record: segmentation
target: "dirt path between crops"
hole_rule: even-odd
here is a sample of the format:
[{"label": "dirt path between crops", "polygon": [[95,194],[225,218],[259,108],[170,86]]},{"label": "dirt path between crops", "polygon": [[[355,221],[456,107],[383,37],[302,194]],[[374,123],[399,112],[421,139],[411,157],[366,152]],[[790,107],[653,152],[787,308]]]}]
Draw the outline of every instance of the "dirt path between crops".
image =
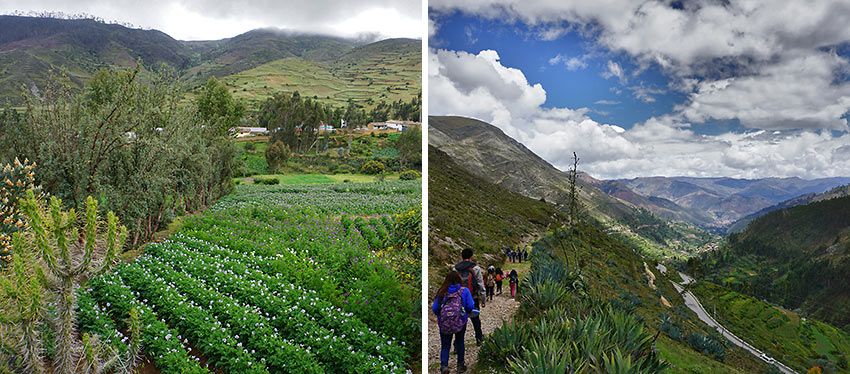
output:
[{"label": "dirt path between crops", "polygon": [[[501,326],[503,322],[510,322],[519,308],[519,301],[511,298],[508,280],[503,280],[502,294],[496,294],[492,302],[487,302],[480,315],[482,331],[485,337]],[[428,316],[428,374],[440,374],[440,336],[436,317],[432,311],[429,303]],[[473,325],[468,321],[465,339],[465,364],[469,372],[473,370],[478,360],[480,347],[476,346]],[[521,281],[530,270],[530,264],[527,260],[522,263],[512,263],[508,262],[502,265],[503,271],[507,276],[512,269],[516,269]],[[457,373],[457,357],[452,346],[450,351],[449,366],[452,374]],[[536,241],[540,237],[531,237],[524,242],[526,248],[528,243]]]}]

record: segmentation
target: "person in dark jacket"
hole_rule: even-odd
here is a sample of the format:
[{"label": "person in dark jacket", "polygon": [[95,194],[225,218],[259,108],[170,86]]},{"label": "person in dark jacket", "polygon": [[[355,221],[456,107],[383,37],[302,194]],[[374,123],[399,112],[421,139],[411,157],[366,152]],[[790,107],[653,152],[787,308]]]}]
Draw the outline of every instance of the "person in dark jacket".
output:
[{"label": "person in dark jacket", "polygon": [[[471,260],[473,253],[472,249],[466,248],[461,253],[462,261],[457,264],[454,269],[460,274],[463,286],[470,288],[475,304],[475,309],[480,310],[485,307],[486,301],[486,289],[484,284],[482,271],[478,265]],[[483,339],[483,334],[480,319],[478,315],[472,315],[470,318],[474,328],[476,342],[479,346]]]},{"label": "person in dark jacket", "polygon": [[524,260],[528,261],[528,251],[524,249],[522,253]]},{"label": "person in dark jacket", "polygon": [[518,274],[515,269],[510,271],[509,277],[509,281],[511,293],[511,297],[515,299],[516,288],[518,285]]},{"label": "person in dark jacket", "polygon": [[496,293],[501,295],[502,291],[502,284],[503,280],[505,277],[503,272],[501,268],[497,266],[495,271],[496,277]]},{"label": "person in dark jacket", "polygon": [[454,334],[444,334],[440,333],[441,343],[441,350],[440,354],[441,366],[441,374],[449,374],[448,363],[451,344],[453,337],[455,350],[458,360],[458,372],[462,373],[466,371],[466,367],[464,363],[464,356],[465,352],[464,339],[468,314],[472,312],[475,306],[472,295],[468,288],[463,287],[460,275],[456,271],[452,270],[447,275],[443,283],[438,291],[432,307],[433,312],[437,317],[439,327],[440,323],[440,310],[448,294],[461,293],[462,304],[463,308],[466,313],[462,316],[464,326],[461,331]]}]

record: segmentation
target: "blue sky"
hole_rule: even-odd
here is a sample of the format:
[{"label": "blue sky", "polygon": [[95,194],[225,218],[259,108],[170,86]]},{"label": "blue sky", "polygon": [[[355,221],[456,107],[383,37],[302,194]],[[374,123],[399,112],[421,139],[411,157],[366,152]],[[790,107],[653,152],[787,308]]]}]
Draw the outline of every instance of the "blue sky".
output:
[{"label": "blue sky", "polygon": [[492,123],[559,168],[565,169],[574,150],[582,157],[584,170],[599,178],[624,178],[655,175],[720,176],[751,178],[796,176],[806,178],[850,175],[850,138],[846,116],[850,108],[850,63],[848,59],[850,3],[826,0],[785,2],[696,0],[685,3],[658,0],[632,1],[609,0],[585,1],[539,0],[431,0],[429,12],[429,112],[433,115],[466,115]]},{"label": "blue sky", "polygon": [[[608,61],[613,61],[629,73],[639,68],[618,54],[603,50],[590,39],[573,32],[553,40],[542,40],[536,37],[534,29],[522,23],[509,24],[499,20],[486,19],[459,12],[453,12],[444,17],[435,17],[440,23],[439,33],[431,39],[431,46],[474,53],[489,49],[498,51],[503,65],[517,68],[523,71],[530,83],[542,83],[547,92],[547,100],[542,107],[586,107],[594,109],[587,115],[597,121],[611,123],[629,129],[633,124],[671,111],[674,105],[683,101],[686,95],[668,89],[669,79],[659,72],[657,66],[651,66],[637,76],[627,76],[624,83],[616,77],[602,77],[608,70]],[[647,102],[634,96],[634,90],[629,88],[634,86],[665,93],[648,94]],[[569,69],[566,62],[573,58],[577,59],[576,65]]]}]

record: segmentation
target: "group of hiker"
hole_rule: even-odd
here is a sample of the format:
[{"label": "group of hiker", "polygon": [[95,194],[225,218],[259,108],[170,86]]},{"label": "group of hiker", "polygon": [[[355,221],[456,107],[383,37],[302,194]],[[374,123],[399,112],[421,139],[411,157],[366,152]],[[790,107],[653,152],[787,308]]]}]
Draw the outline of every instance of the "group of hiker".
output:
[{"label": "group of hiker", "polygon": [[520,250],[512,250],[509,246],[506,249],[506,255],[508,259],[513,263],[518,262],[522,264],[523,260],[528,261],[528,253],[526,249]]},{"label": "group of hiker", "polygon": [[431,310],[437,315],[441,341],[441,350],[440,354],[441,366],[441,374],[449,374],[448,364],[449,354],[453,339],[458,361],[457,369],[458,373],[464,373],[467,369],[464,363],[464,355],[465,351],[464,340],[467,322],[471,320],[474,330],[476,344],[480,346],[483,339],[480,317],[480,310],[484,308],[487,301],[492,301],[496,294],[501,294],[503,281],[507,278],[510,286],[511,297],[515,299],[518,276],[516,270],[512,270],[506,278],[501,268],[489,265],[485,272],[471,259],[473,255],[472,249],[466,248],[461,253],[462,261],[455,265],[453,269],[449,272],[438,290]]}]

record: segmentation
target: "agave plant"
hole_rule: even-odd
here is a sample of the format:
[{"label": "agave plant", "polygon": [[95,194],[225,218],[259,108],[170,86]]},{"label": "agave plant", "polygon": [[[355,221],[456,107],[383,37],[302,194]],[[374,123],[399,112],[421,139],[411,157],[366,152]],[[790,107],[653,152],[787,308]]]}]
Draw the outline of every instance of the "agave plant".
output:
[{"label": "agave plant", "polygon": [[548,336],[530,342],[527,348],[523,350],[521,358],[513,361],[509,362],[509,368],[512,373],[518,374],[522,373],[547,374],[580,373],[585,371],[587,362],[581,355],[577,346],[572,342],[565,341],[552,336]]},{"label": "agave plant", "polygon": [[[25,198],[18,202],[28,221],[29,230],[13,234],[14,253],[11,266],[1,279],[0,307],[3,335],[10,344],[15,356],[14,360],[3,360],[19,371],[29,373],[47,373],[41,336],[45,321],[55,337],[55,360],[49,367],[56,373],[130,373],[139,356],[140,346],[139,318],[133,310],[130,314],[130,347],[122,354],[96,336],[77,333],[76,301],[79,284],[92,276],[107,271],[117,263],[117,254],[127,237],[127,229],[118,224],[118,218],[111,212],[107,213],[106,232],[98,232],[103,223],[97,218],[97,202],[89,196],[81,234],[77,226],[78,217],[74,209],[63,213],[60,200],[53,196],[46,208],[32,190],[28,190]],[[46,312],[48,303],[55,305],[55,312]]]},{"label": "agave plant", "polygon": [[486,357],[495,362],[504,362],[516,359],[521,354],[521,347],[524,347],[529,340],[530,336],[528,329],[524,324],[516,322],[509,324],[503,321],[502,326],[498,328],[490,335],[486,339],[482,347],[482,353],[479,357]]},{"label": "agave plant", "polygon": [[536,315],[553,307],[562,303],[569,296],[567,290],[559,284],[552,282],[538,282],[532,285],[526,285],[522,287],[520,292],[521,302],[525,307],[523,313],[530,316]]}]

